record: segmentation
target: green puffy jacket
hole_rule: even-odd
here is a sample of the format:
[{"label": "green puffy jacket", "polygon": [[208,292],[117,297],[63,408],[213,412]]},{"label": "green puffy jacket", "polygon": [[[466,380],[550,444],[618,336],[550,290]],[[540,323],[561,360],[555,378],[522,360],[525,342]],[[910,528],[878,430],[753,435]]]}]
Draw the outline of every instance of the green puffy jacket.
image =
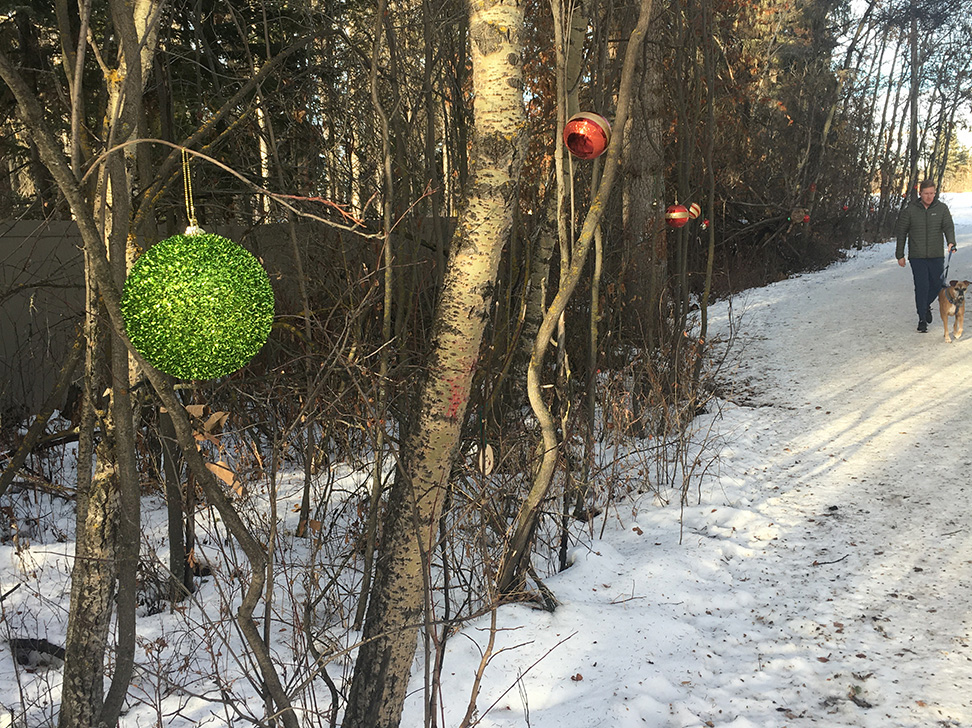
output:
[{"label": "green puffy jacket", "polygon": [[906,239],[908,243],[908,258],[944,258],[943,238],[948,245],[955,245],[954,224],[948,207],[937,198],[926,209],[920,200],[915,200],[902,210],[896,226],[896,260],[904,257]]}]

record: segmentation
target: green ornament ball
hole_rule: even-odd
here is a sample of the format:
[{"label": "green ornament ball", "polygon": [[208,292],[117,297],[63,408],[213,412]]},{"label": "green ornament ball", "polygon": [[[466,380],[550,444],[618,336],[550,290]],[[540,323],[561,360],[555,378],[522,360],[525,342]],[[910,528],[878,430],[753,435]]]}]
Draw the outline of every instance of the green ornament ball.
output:
[{"label": "green ornament ball", "polygon": [[124,288],[121,305],[129,338],[136,349],[157,369],[180,379],[213,379],[232,373],[247,364],[260,350],[268,338],[274,314],[274,296],[267,273],[252,254],[234,242],[215,234],[197,233],[173,236],[155,244],[138,258],[129,272]]}]

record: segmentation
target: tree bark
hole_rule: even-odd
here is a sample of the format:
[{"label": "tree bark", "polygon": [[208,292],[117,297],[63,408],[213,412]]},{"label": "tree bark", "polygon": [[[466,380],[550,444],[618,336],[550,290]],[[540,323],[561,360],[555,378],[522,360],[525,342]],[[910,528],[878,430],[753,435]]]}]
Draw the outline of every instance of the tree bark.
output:
[{"label": "tree bark", "polygon": [[[909,123],[908,146],[908,190],[915,189],[918,183],[918,113],[920,86],[920,70],[918,47],[919,43],[918,32],[918,0],[910,0],[910,14],[909,44],[910,62]],[[909,201],[914,195],[909,192]]]},{"label": "tree bark", "polygon": [[514,196],[525,147],[525,124],[520,37],[523,21],[523,7],[515,0],[492,3],[470,0],[469,7],[475,111],[472,171],[464,209],[460,217],[434,323],[432,351],[414,419],[402,452],[402,461],[391,492],[371,597],[343,725],[347,728],[393,727],[399,724],[428,586],[428,557],[439,538],[438,525],[459,440],[502,251],[511,226]]},{"label": "tree bark", "polygon": [[371,100],[380,125],[382,149],[382,164],[383,196],[382,205],[383,237],[382,260],[384,265],[383,278],[382,337],[378,377],[378,393],[375,412],[376,429],[375,444],[375,457],[368,510],[361,585],[353,625],[355,629],[360,629],[365,618],[371,583],[380,512],[380,503],[384,485],[385,441],[385,420],[389,398],[388,375],[391,364],[395,273],[395,252],[392,214],[395,201],[395,190],[389,119],[381,101],[378,88],[379,64],[383,20],[387,9],[387,0],[379,0],[371,62]]},{"label": "tree bark", "polygon": [[[78,454],[75,557],[71,575],[71,591],[58,728],[87,728],[94,725],[104,702],[104,658],[111,615],[114,578],[115,491],[110,441],[105,436],[99,441],[97,461],[94,457],[94,430],[99,414],[96,410],[95,394],[104,391],[102,354],[104,337],[100,333],[96,286],[86,261],[85,371]],[[92,474],[92,461],[98,464]],[[102,418],[103,430],[108,431]]]},{"label": "tree bark", "polygon": [[661,105],[664,98],[663,83],[657,51],[653,44],[646,44],[636,64],[636,81],[632,101],[632,113],[625,129],[616,128],[616,133],[623,135],[622,198],[623,235],[622,272],[625,286],[623,328],[636,345],[652,346],[660,331],[668,271],[668,242],[659,205],[664,198],[664,151],[660,141],[664,136]]},{"label": "tree bark", "polygon": [[170,602],[174,605],[193,592],[192,572],[188,557],[187,543],[191,545],[191,530],[186,528],[186,524],[191,522],[191,516],[184,508],[185,499],[182,490],[191,485],[183,480],[183,460],[175,439],[176,437],[170,414],[166,411],[160,413],[159,421],[163,458],[163,476],[166,499],[169,549],[169,592]]}]

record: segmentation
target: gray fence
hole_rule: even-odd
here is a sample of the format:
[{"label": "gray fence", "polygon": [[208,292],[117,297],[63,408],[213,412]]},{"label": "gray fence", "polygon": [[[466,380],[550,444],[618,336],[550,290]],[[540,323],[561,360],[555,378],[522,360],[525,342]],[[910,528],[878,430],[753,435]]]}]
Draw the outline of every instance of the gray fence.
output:
[{"label": "gray fence", "polygon": [[84,301],[83,258],[76,226],[70,221],[0,221],[0,419],[0,425],[38,409],[44,398],[54,385],[60,366],[82,320]]},{"label": "gray fence", "polygon": [[[84,288],[82,243],[75,224],[68,221],[0,221],[0,427],[37,410],[53,387],[67,351],[83,318]],[[346,294],[350,286],[360,289],[363,276],[372,284],[381,258],[381,241],[376,237],[357,235],[315,222],[302,222],[294,227],[313,304],[324,312],[347,304]],[[277,317],[293,315],[301,310],[294,261],[294,242],[288,224],[265,224],[250,228],[206,226],[207,231],[220,234],[238,242],[259,257],[268,273],[274,289]],[[433,248],[424,238],[429,235],[427,221],[419,221],[416,236],[397,236],[396,261],[408,292],[429,291],[434,277]],[[451,221],[445,225],[451,233]]]}]

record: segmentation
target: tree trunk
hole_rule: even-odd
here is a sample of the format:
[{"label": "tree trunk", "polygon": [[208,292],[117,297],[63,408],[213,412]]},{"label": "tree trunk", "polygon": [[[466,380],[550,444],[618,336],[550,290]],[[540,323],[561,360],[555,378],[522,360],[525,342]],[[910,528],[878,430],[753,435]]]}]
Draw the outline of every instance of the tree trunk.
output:
[{"label": "tree trunk", "polygon": [[659,141],[663,138],[662,101],[664,97],[661,74],[654,44],[646,44],[636,66],[637,81],[632,101],[633,112],[625,129],[616,128],[615,132],[624,135],[624,162],[622,170],[622,200],[623,234],[622,273],[625,286],[625,300],[622,326],[635,345],[651,347],[657,339],[661,324],[661,311],[665,310],[665,293],[668,274],[668,251],[666,229],[660,224],[664,194],[664,150]]},{"label": "tree trunk", "polygon": [[191,522],[191,515],[184,510],[185,499],[183,495],[183,488],[188,489],[189,483],[184,483],[183,472],[183,460],[179,451],[174,428],[170,415],[166,410],[160,413],[159,419],[163,458],[163,478],[166,497],[169,550],[169,590],[170,602],[174,605],[193,592],[194,585],[188,555],[187,544],[191,544],[191,531],[187,534],[186,523]]},{"label": "tree trunk", "polygon": [[438,524],[459,439],[502,251],[511,225],[515,191],[524,152],[525,132],[520,37],[523,21],[523,8],[514,0],[485,5],[478,0],[471,0],[469,8],[475,111],[472,171],[465,208],[459,221],[434,325],[432,350],[415,417],[402,451],[402,461],[392,488],[370,602],[343,725],[347,728],[398,727],[428,587],[428,557],[439,538]]},{"label": "tree trunk", "polygon": [[[121,336],[110,340],[111,397],[109,411],[102,421],[101,439],[98,446],[97,469],[83,508],[79,508],[75,567],[72,576],[71,622],[66,641],[65,688],[62,698],[61,726],[114,726],[123,707],[134,665],[135,638],[136,580],[140,531],[140,493],[135,459],[134,428],[127,349]],[[143,70],[153,59],[156,3],[148,2],[127,3],[115,0],[110,5],[113,25],[121,45],[119,66],[109,80],[108,146],[124,142],[135,135],[140,121]],[[114,286],[121,289],[127,272],[127,248],[131,215],[130,180],[126,162],[131,153],[117,151],[106,160],[101,195],[110,202],[112,215],[100,233],[101,242],[107,238]],[[117,646],[114,672],[108,693],[103,694],[103,667],[107,625],[110,620],[113,595],[117,593]],[[87,255],[89,288],[104,286],[90,271],[93,256]],[[102,391],[102,387],[88,382],[89,394]],[[79,469],[89,467],[88,461],[79,460]],[[79,483],[88,480],[79,473]]]},{"label": "tree trunk", "polygon": [[920,86],[920,71],[918,47],[918,5],[917,0],[910,0],[910,26],[909,35],[910,69],[909,115],[908,156],[909,161],[908,170],[907,187],[909,191],[909,200],[914,196],[909,190],[915,189],[918,183],[918,113]]},{"label": "tree trunk", "polygon": [[112,450],[110,440],[104,436],[99,440],[96,470],[92,475],[94,456],[94,430],[98,414],[95,396],[104,391],[102,351],[104,336],[100,334],[96,287],[90,272],[90,265],[86,264],[87,297],[85,335],[87,347],[78,454],[75,559],[71,577],[71,592],[58,728],[88,728],[95,725],[104,701],[104,656],[107,643],[114,589],[114,548],[117,492],[113,481]]},{"label": "tree trunk", "polygon": [[378,393],[375,412],[376,429],[375,442],[375,455],[367,520],[362,576],[358,602],[353,623],[354,629],[360,629],[365,617],[371,582],[380,513],[380,505],[384,484],[384,451],[386,447],[384,421],[387,415],[389,394],[388,373],[391,366],[395,275],[395,253],[392,218],[395,193],[390,127],[387,113],[381,102],[378,87],[379,63],[383,21],[388,7],[385,0],[379,0],[371,62],[371,99],[380,123],[382,147],[382,177],[384,185],[382,206],[383,216],[383,241],[382,256],[383,266],[382,346],[380,354],[378,378]]},{"label": "tree trunk", "polygon": [[551,5],[554,29],[557,84],[557,126],[555,133],[553,184],[547,188],[537,240],[526,243],[533,246],[528,273],[529,284],[524,313],[524,324],[519,346],[520,358],[525,362],[529,360],[537,332],[546,310],[548,283],[551,279],[549,269],[555,247],[559,241],[561,252],[561,271],[569,264],[568,225],[573,225],[573,219],[568,219],[565,207],[567,190],[569,183],[565,169],[565,156],[564,145],[560,143],[567,120],[579,110],[579,91],[585,64],[584,42],[589,16],[584,2],[568,3],[569,8],[560,0],[552,0]]}]

